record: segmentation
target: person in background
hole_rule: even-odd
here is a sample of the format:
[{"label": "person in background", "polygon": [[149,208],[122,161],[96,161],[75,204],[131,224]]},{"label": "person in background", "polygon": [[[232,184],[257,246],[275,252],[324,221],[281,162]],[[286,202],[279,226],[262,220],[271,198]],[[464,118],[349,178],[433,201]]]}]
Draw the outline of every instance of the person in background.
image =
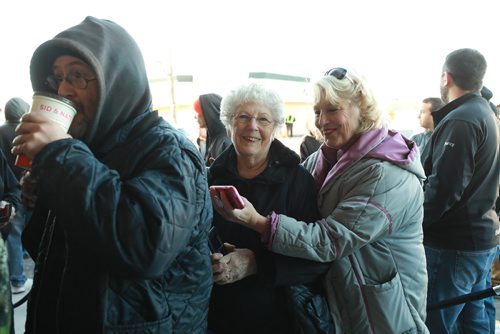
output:
[{"label": "person in background", "polygon": [[421,152],[432,134],[434,128],[434,124],[432,118],[432,113],[438,110],[444,106],[444,102],[440,98],[436,97],[428,97],[423,100],[422,103],[419,115],[420,127],[424,128],[424,132],[418,133],[410,138],[417,144]]},{"label": "person in background", "polygon": [[205,145],[205,151],[204,158],[207,166],[210,166],[217,157],[231,144],[231,140],[227,136],[226,130],[220,119],[220,105],[222,97],[216,94],[202,94],[194,103],[194,108],[196,112],[197,120],[200,128],[206,128]]},{"label": "person in background", "polygon": [[[10,276],[11,290],[14,294],[25,292],[30,283],[24,273],[24,264],[23,249],[21,241],[21,235],[29,214],[28,210],[20,203],[15,215],[11,222],[11,227],[9,235],[6,242],[8,253],[8,260]],[[6,121],[0,128],[0,148],[5,155],[7,159],[9,166],[19,182],[24,171],[22,168],[15,166],[15,162],[16,156],[11,153],[12,145],[12,141],[15,136],[15,128],[19,125],[21,117],[30,110],[29,104],[19,97],[13,97],[5,104],[5,117]]]},{"label": "person in background", "polygon": [[8,254],[5,243],[10,233],[12,222],[16,215],[16,211],[21,207],[20,198],[20,193],[19,184],[10,168],[2,150],[0,150],[0,231],[1,235],[0,242],[0,334],[6,333],[7,334],[13,333],[14,329],[13,321],[11,289],[9,282],[10,276],[8,265]]},{"label": "person in background", "polygon": [[21,117],[29,111],[30,105],[20,97],[13,97],[6,102],[4,110],[5,123],[0,126],[0,148],[6,157],[9,164],[17,179],[20,179],[24,170],[22,168],[15,166],[15,162],[16,156],[11,153],[12,145],[12,141],[15,136],[15,128],[19,125]]},{"label": "person in background", "polygon": [[20,194],[20,188],[19,183],[9,166],[7,159],[0,149],[0,234],[5,244],[12,228],[12,220],[16,217],[16,212],[21,205]]},{"label": "person in background", "polygon": [[212,219],[212,211],[207,184],[205,165],[196,147],[188,138],[159,116],[152,108],[152,98],[143,58],[138,46],[126,30],[112,21],[87,16],[81,23],[66,30],[40,45],[33,54],[29,68],[33,91],[49,91],[70,100],[78,106],[68,134],[42,113],[29,113],[23,117],[13,141],[13,154],[23,154],[32,160],[32,171],[22,178],[24,203],[34,206],[32,216],[23,233],[23,244],[35,262],[34,280],[27,306],[26,333],[206,333],[208,304],[212,283],[212,278],[207,237]]},{"label": "person in background", "polygon": [[285,121],[287,133],[287,137],[293,137],[293,126],[296,119],[295,118],[292,114],[290,114],[286,116]]},{"label": "person in background", "polygon": [[[298,219],[309,220],[318,218],[316,202],[316,188],[313,177],[299,164],[300,157],[275,138],[283,123],[283,102],[277,93],[261,85],[252,83],[234,88],[223,98],[221,106],[221,119],[228,131],[233,144],[217,158],[209,170],[209,185],[234,185],[239,193],[252,201],[257,211],[265,215],[273,211],[290,215]],[[261,236],[250,229],[230,223],[217,213],[214,213],[214,224],[229,254],[213,253],[212,259],[215,284],[213,288],[209,312],[209,329],[218,334],[227,333],[300,333],[299,329],[306,333],[320,333],[321,324],[305,328],[295,324],[299,316],[293,313],[292,306],[297,300],[289,300],[291,293],[289,286],[308,283],[320,290],[319,278],[329,268],[328,264],[292,258],[269,252],[261,241]],[[310,316],[320,322],[327,322],[328,314],[325,300],[325,313]],[[300,307],[314,309],[312,300]]]},{"label": "person in background", "polygon": [[[424,240],[429,278],[428,303],[432,304],[491,287],[491,267],[497,253],[499,222],[493,207],[499,191],[500,168],[499,145],[500,141],[499,128],[488,103],[480,94],[487,65],[484,56],[476,50],[465,48],[456,50],[447,55],[442,69],[441,80],[441,96],[446,105],[432,114],[435,126],[434,132],[422,154],[422,161],[427,178],[424,187]],[[448,333],[456,329],[464,333],[489,333],[491,329],[491,319],[485,308],[485,299],[481,299],[454,306],[430,311],[426,322],[431,333]]]},{"label": "person in background", "polygon": [[[490,332],[494,333],[496,326],[496,309],[494,300],[492,295],[491,297],[485,298],[485,307],[490,319]],[[491,285],[495,286],[500,285],[500,260],[498,256],[494,260],[491,270]],[[483,86],[480,92],[481,96],[487,100],[496,118],[498,119],[498,110],[495,105],[490,101],[493,96],[493,92],[485,86]],[[497,214],[500,218],[500,195],[495,202],[495,206]],[[499,185],[499,191],[500,189],[500,183]],[[486,286],[489,286],[488,282]]]},{"label": "person in background", "polygon": [[336,333],[429,333],[425,325],[427,278],[425,255],[422,241],[423,197],[422,183],[425,177],[418,155],[418,148],[414,142],[387,128],[375,98],[362,79],[352,71],[337,67],[328,71],[314,85],[314,110],[317,126],[323,134],[324,144],[303,163],[311,173],[319,187],[318,202],[321,218],[312,223],[302,222],[279,212],[266,213],[254,209],[251,200],[244,199],[245,209],[234,209],[226,198],[222,198],[223,207],[213,206],[225,219],[245,226],[259,233],[269,250],[284,255],[322,262],[333,261],[324,281],[331,313]]},{"label": "person in background", "polygon": [[310,129],[308,134],[303,137],[300,144],[299,148],[300,152],[301,162],[305,161],[311,154],[317,151],[323,142],[323,137],[320,131],[316,128],[314,129]]},{"label": "person in background", "polygon": [[12,325],[13,319],[12,304],[10,287],[9,280],[9,275],[7,259],[7,253],[3,238],[0,238],[0,334],[12,334]]},{"label": "person in background", "polygon": [[493,102],[491,102],[491,98],[493,97],[493,92],[485,86],[483,86],[480,92],[481,96],[487,100],[490,106],[490,107],[495,115],[496,118],[498,118],[499,114],[498,108],[495,106]]}]

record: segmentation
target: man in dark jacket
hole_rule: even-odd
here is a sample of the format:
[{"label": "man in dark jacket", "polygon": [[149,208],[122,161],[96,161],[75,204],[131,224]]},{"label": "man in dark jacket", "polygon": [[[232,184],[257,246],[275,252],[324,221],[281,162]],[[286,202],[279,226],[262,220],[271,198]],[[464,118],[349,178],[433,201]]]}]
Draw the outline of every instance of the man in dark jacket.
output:
[{"label": "man in dark jacket", "polygon": [[434,127],[434,125],[432,117],[432,113],[438,110],[444,106],[444,104],[441,98],[435,97],[429,97],[422,100],[421,107],[419,115],[419,120],[421,127],[425,129],[423,132],[416,134],[411,137],[411,140],[415,142],[422,152],[424,148],[432,134]]},{"label": "man in dark jacket", "polygon": [[20,179],[23,169],[14,165],[16,157],[15,155],[11,153],[12,145],[12,141],[15,136],[15,128],[19,125],[21,117],[28,112],[30,107],[28,103],[19,97],[14,97],[7,102],[4,109],[5,123],[0,128],[0,147],[7,159],[17,179]]},{"label": "man in dark jacket", "polygon": [[195,110],[197,113],[197,118],[200,128],[207,128],[206,134],[205,153],[204,157],[206,165],[210,166],[213,162],[227,147],[231,145],[231,141],[226,132],[226,129],[220,119],[220,105],[222,97],[216,94],[203,94],[195,101],[194,106]]},{"label": "man in dark jacket", "polygon": [[[12,293],[21,293],[26,291],[26,286],[27,278],[24,274],[24,267],[23,248],[21,242],[21,235],[25,225],[26,218],[28,214],[23,205],[20,204],[12,221],[10,230],[6,244],[9,256],[8,261],[10,276],[10,281],[12,285]],[[6,103],[4,112],[6,121],[0,128],[0,148],[6,157],[10,168],[14,173],[17,179],[20,180],[23,170],[22,168],[15,166],[15,162],[16,156],[11,153],[12,145],[12,141],[15,136],[15,129],[20,122],[21,117],[29,111],[30,105],[19,97],[13,97]]]},{"label": "man in dark jacket", "polygon": [[62,32],[37,48],[32,57],[30,71],[33,91],[51,90],[77,104],[77,113],[67,134],[57,125],[40,113],[30,113],[24,117],[13,143],[13,153],[26,155],[33,162],[31,174],[23,179],[23,197],[29,202],[35,201],[33,214],[23,234],[23,243],[36,262],[34,282],[28,305],[26,333],[202,333],[206,332],[208,300],[211,290],[211,269],[207,237],[212,217],[212,211],[207,187],[206,168],[195,146],[184,135],[162,119],[151,107],[152,99],[143,59],[137,44],[123,28],[110,21],[87,17],[83,22]]},{"label": "man in dark jacket", "polygon": [[[487,101],[479,93],[486,70],[486,60],[478,51],[470,49],[459,49],[449,54],[444,64],[441,82],[441,96],[447,105],[432,114],[435,126],[434,132],[422,155],[422,160],[427,178],[424,188],[424,240],[429,278],[428,303],[431,304],[490,287],[491,266],[497,252],[498,218],[493,208],[497,197],[500,174],[499,139],[499,129]],[[428,312],[426,323],[431,333],[448,333],[455,327],[459,327],[463,333],[490,333],[490,320],[485,309],[484,299]]]}]

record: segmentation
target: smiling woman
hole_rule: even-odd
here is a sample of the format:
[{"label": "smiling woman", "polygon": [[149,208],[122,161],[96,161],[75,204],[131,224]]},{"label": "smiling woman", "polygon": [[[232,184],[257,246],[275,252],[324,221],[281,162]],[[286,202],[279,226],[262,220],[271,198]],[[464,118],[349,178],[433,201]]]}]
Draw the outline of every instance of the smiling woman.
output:
[{"label": "smiling woman", "polygon": [[[316,190],[313,179],[300,164],[300,157],[274,137],[284,121],[284,107],[280,96],[274,91],[262,85],[252,83],[232,89],[223,99],[221,105],[221,118],[231,136],[233,144],[216,159],[209,169],[209,185],[232,185],[263,214],[275,210],[286,213],[294,217],[317,217]],[[218,333],[316,333],[302,323],[296,324],[297,315],[288,302],[292,295],[292,286],[301,290],[310,288],[305,283],[317,288],[318,280],[327,268],[327,264],[288,258],[269,252],[258,235],[249,229],[231,223],[215,211],[213,222],[226,246],[227,255],[218,253],[212,254],[212,264],[214,285],[209,312],[209,328]],[[318,313],[310,314],[311,319],[319,319],[328,325],[328,313],[318,314],[321,310],[315,309]],[[322,295],[318,293],[317,298],[327,308]],[[232,207],[229,201],[218,207]],[[217,207],[217,201],[213,199],[213,205]],[[250,322],[247,314],[253,315]],[[300,307],[308,308],[301,303]]]}]

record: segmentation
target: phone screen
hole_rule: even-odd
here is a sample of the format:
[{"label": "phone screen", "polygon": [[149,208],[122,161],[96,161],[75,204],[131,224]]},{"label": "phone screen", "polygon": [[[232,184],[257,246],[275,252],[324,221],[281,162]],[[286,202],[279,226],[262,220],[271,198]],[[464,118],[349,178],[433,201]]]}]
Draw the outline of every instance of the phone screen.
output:
[{"label": "phone screen", "polygon": [[230,202],[233,207],[239,209],[243,209],[244,207],[244,202],[237,190],[234,186],[228,185],[219,185],[217,186],[211,186],[210,188],[210,192],[212,196],[219,205],[220,203],[219,207],[222,207],[222,203],[220,201],[219,193],[223,191],[224,191]]}]

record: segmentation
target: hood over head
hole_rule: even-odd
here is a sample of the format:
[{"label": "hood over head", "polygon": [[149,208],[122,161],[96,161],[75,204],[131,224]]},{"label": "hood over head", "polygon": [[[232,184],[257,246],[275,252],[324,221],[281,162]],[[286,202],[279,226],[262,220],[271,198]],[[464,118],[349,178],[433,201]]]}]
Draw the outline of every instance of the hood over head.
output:
[{"label": "hood over head", "polygon": [[30,105],[22,99],[18,97],[13,97],[15,98],[12,98],[6,103],[5,108],[5,119],[8,121],[19,122],[21,117],[30,110]]},{"label": "hood over head", "polygon": [[33,91],[51,91],[46,82],[47,75],[52,74],[52,66],[57,57],[64,55],[71,55],[81,59],[92,67],[96,73],[99,97],[99,101],[93,121],[82,139],[93,150],[101,145],[114,133],[132,119],[150,109],[152,104],[152,98],[142,54],[137,44],[127,31],[112,21],[94,18],[89,16],[79,24],[60,33],[50,40],[40,45],[35,51],[31,59],[30,72]]},{"label": "hood over head", "polygon": [[220,119],[220,110],[222,97],[216,94],[204,94],[199,96],[199,105],[206,123],[208,136],[213,136],[217,135],[221,133],[226,133],[226,129],[224,125]]}]

